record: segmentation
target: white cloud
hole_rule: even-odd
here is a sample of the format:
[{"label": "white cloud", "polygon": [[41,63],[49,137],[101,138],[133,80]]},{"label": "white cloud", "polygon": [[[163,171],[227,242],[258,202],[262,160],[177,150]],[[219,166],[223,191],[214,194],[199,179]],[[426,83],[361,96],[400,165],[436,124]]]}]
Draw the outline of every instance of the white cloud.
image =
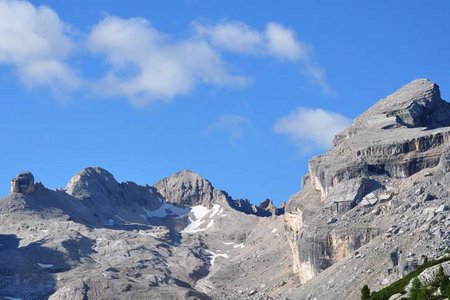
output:
[{"label": "white cloud", "polygon": [[169,36],[157,31],[147,20],[139,18],[125,19],[114,17],[107,17],[93,27],[88,38],[87,45],[91,51],[105,55],[107,61],[111,68],[108,74],[101,82],[97,83],[97,90],[107,96],[124,96],[130,98],[136,104],[145,104],[157,100],[169,100],[175,96],[185,94],[201,82],[216,85],[241,86],[247,84],[249,80],[243,77],[231,75],[220,58],[220,54],[203,41],[188,39],[176,41]]},{"label": "white cloud", "polygon": [[193,23],[194,33],[197,38],[206,40],[214,46],[227,51],[242,54],[249,54],[259,56],[273,57],[283,62],[290,62],[298,65],[302,73],[309,77],[312,83],[318,86],[326,93],[331,93],[332,91],[327,82],[326,77],[325,70],[316,63],[313,58],[313,51],[311,46],[299,40],[296,36],[294,31],[276,22],[271,22],[267,23],[264,31],[258,31],[243,23],[235,21],[224,21],[217,23],[203,23],[197,22]]},{"label": "white cloud", "polygon": [[74,45],[67,32],[67,27],[53,10],[45,6],[34,7],[31,3],[24,1],[0,0],[0,64],[13,66],[25,84],[30,87],[45,86],[57,91],[68,89],[75,89],[79,83],[74,71],[64,62]]},{"label": "white cloud", "polygon": [[[36,6],[27,1],[9,0],[0,0],[0,65],[11,66],[27,87],[48,87],[57,93],[69,90],[79,90],[86,92],[87,87],[97,95],[108,97],[124,97],[137,105],[144,105],[157,100],[169,101],[175,97],[189,93],[199,85],[243,87],[253,81],[248,77],[232,73],[226,59],[232,59],[230,53],[263,57],[270,57],[286,63],[293,63],[316,84],[326,91],[330,90],[326,81],[325,71],[312,60],[312,48],[298,39],[292,30],[280,24],[272,22],[267,24],[263,30],[258,30],[244,23],[236,21],[226,21],[215,23],[194,22],[192,26],[194,30],[181,39],[180,35],[166,34],[157,30],[148,20],[141,18],[126,19],[110,16],[106,17],[91,28],[84,44],[74,37],[68,25],[64,23],[52,9],[46,6]],[[106,71],[100,78],[82,86],[83,81],[74,68],[73,53],[75,48],[90,51],[106,61]]]},{"label": "white cloud", "polygon": [[202,24],[198,22],[194,22],[193,25],[196,35],[201,38],[207,39],[215,46],[231,51],[239,53],[255,54],[262,50],[261,48],[264,44],[264,37],[262,34],[243,23],[235,21],[229,21],[227,22],[222,22],[215,24]]},{"label": "white cloud", "polygon": [[307,46],[301,42],[297,40],[293,31],[282,26],[282,25],[272,22],[267,24],[266,30],[267,46],[268,53],[273,56],[279,59],[283,60],[296,61],[305,60],[309,60]]},{"label": "white cloud", "polygon": [[308,61],[308,46],[297,39],[294,32],[278,23],[272,22],[268,23],[264,31],[258,31],[243,23],[235,21],[224,21],[217,23],[207,23],[193,22],[194,33],[197,37],[208,41],[215,46],[228,51],[239,53],[273,57],[283,61],[299,62],[300,60]]},{"label": "white cloud", "polygon": [[226,114],[221,116],[215,121],[206,128],[205,133],[210,134],[214,132],[223,132],[227,134],[231,143],[235,143],[241,139],[246,131],[252,127],[252,124],[250,120],[246,118],[239,115],[231,114]]},{"label": "white cloud", "polygon": [[279,119],[276,123],[274,127],[275,132],[286,136],[299,147],[301,151],[311,150],[314,147],[318,147],[322,149],[326,149],[330,147],[333,139],[336,134],[340,132],[351,124],[351,120],[337,113],[317,108],[316,109],[299,107],[287,115]]}]

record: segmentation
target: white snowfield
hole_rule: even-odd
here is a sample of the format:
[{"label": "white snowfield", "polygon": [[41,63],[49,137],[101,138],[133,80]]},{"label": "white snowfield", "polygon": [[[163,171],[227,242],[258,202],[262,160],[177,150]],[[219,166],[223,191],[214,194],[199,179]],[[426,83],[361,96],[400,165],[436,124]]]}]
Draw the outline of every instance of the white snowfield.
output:
[{"label": "white snowfield", "polygon": [[37,263],[38,266],[45,269],[51,268],[55,265],[52,264],[49,264]]},{"label": "white snowfield", "polygon": [[204,249],[207,254],[207,256],[210,260],[211,267],[212,266],[213,266],[215,262],[216,258],[221,257],[227,259],[230,257],[226,254],[218,254],[212,251]]},{"label": "white snowfield", "polygon": [[[218,215],[222,211],[222,207],[214,203],[213,208],[209,209],[201,205],[196,206],[192,207],[189,219],[191,223],[183,230],[182,229],[181,233],[192,233],[204,231],[212,227],[214,223],[214,217]],[[207,226],[203,226],[203,224],[208,221]]]}]

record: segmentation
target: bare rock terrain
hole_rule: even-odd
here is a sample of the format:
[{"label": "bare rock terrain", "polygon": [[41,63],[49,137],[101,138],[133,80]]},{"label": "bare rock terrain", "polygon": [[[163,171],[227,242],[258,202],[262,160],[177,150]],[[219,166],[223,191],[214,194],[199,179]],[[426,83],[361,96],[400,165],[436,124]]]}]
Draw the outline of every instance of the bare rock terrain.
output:
[{"label": "bare rock terrain", "polygon": [[[13,189],[11,194],[0,202],[0,298],[9,299],[230,299],[252,298],[280,294],[277,285],[289,276],[290,260],[289,251],[283,246],[286,242],[282,217],[273,216],[263,217],[238,211],[227,204],[234,201],[226,194],[216,189],[207,181],[191,171],[176,174],[165,182],[172,182],[171,191],[159,186],[140,186],[131,182],[118,183],[112,174],[101,168],[86,168],[72,178],[65,189],[49,190],[41,184],[35,184],[32,173],[20,174],[12,181],[12,188],[19,183],[20,189]],[[195,182],[206,183],[199,187]],[[183,197],[191,199],[184,203]]]},{"label": "bare rock terrain", "polygon": [[[0,202],[0,299],[321,299],[359,299],[362,286],[367,284],[372,291],[380,289],[414,271],[426,261],[440,258],[450,247],[450,105],[441,98],[439,86],[428,80],[418,78],[379,102],[355,119],[352,125],[336,136],[329,152],[310,159],[308,173],[301,179],[301,189],[279,208],[268,198],[257,206],[246,199],[235,199],[198,174],[185,170],[163,179],[152,186],[117,181],[111,173],[99,167],[86,168],[71,178],[64,189],[51,190],[38,183],[30,172],[19,173],[11,182],[11,193]],[[419,275],[427,282],[436,276],[437,265]],[[450,271],[447,263],[442,263],[446,273]]]},{"label": "bare rock terrain", "polygon": [[436,258],[450,246],[450,237],[448,233],[450,200],[449,196],[450,176],[448,172],[448,162],[450,127],[450,104],[441,99],[439,87],[429,80],[419,79],[410,83],[376,104],[356,119],[351,126],[336,136],[331,150],[323,155],[315,157],[309,162],[309,172],[303,179],[303,188],[287,202],[285,219],[289,244],[293,254],[293,271],[304,285],[289,294],[293,299],[297,297],[308,299],[358,299],[361,287],[366,283],[374,291],[415,270],[424,258]]}]

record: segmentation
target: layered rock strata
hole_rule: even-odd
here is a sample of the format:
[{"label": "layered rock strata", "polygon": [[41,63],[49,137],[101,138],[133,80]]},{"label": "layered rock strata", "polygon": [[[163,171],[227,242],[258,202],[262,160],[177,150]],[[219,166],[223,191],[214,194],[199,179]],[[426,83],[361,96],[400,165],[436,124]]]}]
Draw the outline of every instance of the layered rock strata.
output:
[{"label": "layered rock strata", "polygon": [[385,201],[391,197],[386,193],[392,180],[406,178],[424,169],[440,165],[448,169],[448,147],[450,139],[450,104],[441,99],[439,87],[429,80],[419,79],[408,84],[389,96],[381,100],[355,120],[351,126],[335,137],[331,150],[325,154],[313,158],[308,165],[308,174],[302,179],[302,190],[291,197],[287,204],[285,218],[289,244],[293,253],[294,271],[303,283],[313,278],[320,272],[346,257],[351,253],[370,241],[384,230],[383,226],[374,226],[355,221],[350,225],[342,226],[339,221],[351,210],[360,205],[372,205],[379,201]]}]

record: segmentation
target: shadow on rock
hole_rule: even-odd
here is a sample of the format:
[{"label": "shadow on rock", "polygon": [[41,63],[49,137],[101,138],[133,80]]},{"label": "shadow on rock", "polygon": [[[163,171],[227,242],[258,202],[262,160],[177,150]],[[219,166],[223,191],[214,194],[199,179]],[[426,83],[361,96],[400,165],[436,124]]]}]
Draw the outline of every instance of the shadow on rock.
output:
[{"label": "shadow on rock", "polygon": [[54,292],[55,282],[54,273],[65,271],[69,268],[65,261],[65,256],[59,252],[42,246],[38,243],[32,243],[23,247],[19,247],[20,241],[18,237],[14,235],[0,234],[0,297],[5,297],[27,299],[47,299],[49,295]]}]

